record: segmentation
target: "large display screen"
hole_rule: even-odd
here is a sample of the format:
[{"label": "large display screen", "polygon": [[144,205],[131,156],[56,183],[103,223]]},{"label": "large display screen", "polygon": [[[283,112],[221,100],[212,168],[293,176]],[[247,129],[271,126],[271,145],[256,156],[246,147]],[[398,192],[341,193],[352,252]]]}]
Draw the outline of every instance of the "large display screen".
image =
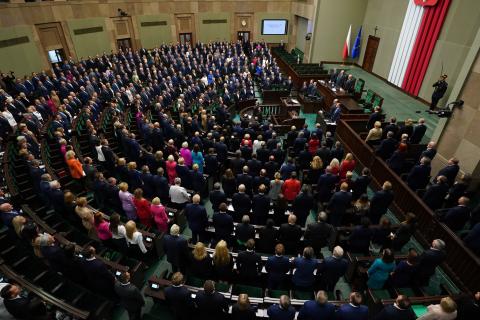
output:
[{"label": "large display screen", "polygon": [[288,26],[288,20],[282,19],[266,19],[262,20],[262,35],[285,35],[287,34]]}]

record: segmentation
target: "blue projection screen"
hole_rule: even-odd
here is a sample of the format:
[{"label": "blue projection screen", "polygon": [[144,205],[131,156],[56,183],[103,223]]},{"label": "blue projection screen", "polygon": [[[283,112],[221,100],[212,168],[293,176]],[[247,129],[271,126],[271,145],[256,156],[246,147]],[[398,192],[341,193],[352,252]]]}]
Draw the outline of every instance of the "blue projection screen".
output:
[{"label": "blue projection screen", "polygon": [[266,19],[262,20],[262,35],[285,35],[287,34],[288,26],[288,20],[284,19]]}]

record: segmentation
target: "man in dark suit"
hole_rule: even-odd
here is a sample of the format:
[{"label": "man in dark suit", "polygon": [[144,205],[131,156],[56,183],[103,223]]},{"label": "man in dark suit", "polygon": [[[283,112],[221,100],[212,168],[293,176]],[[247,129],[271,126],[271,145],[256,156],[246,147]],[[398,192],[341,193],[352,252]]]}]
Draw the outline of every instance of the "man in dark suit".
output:
[{"label": "man in dark suit", "polygon": [[446,257],[445,248],[445,242],[440,239],[433,240],[431,248],[423,252],[420,256],[418,260],[416,271],[414,274],[414,283],[420,286],[424,286],[428,285],[430,278],[434,275],[436,267],[440,265],[444,261]]},{"label": "man in dark suit", "polygon": [[245,185],[242,184],[238,186],[238,193],[235,193],[232,198],[232,205],[234,209],[235,215],[236,218],[237,216],[237,222],[239,217],[250,214],[251,205],[251,201],[249,196],[245,193]]},{"label": "man in dark suit", "polygon": [[378,224],[381,217],[382,216],[387,213],[388,208],[392,202],[394,197],[392,190],[392,185],[389,181],[385,181],[383,185],[381,190],[375,192],[370,202],[370,208],[369,213],[370,221],[374,224]]},{"label": "man in dark suit", "polygon": [[375,106],[374,111],[369,117],[367,124],[367,129],[369,130],[373,128],[376,121],[382,122],[382,115],[380,106]]},{"label": "man in dark suit", "polygon": [[427,147],[421,154],[420,159],[423,157],[429,157],[432,161],[437,152],[436,150],[436,146],[435,142],[431,141],[430,141],[427,146]]},{"label": "man in dark suit", "polygon": [[284,256],[284,245],[280,243],[275,246],[275,256],[269,256],[265,265],[265,268],[268,273],[268,288],[272,290],[278,289],[283,285],[291,266],[290,262],[288,258]]},{"label": "man in dark suit", "polygon": [[12,221],[15,216],[19,215],[19,212],[15,210],[11,204],[7,202],[6,202],[0,205],[0,220],[2,220],[3,225],[9,228],[13,228]]},{"label": "man in dark suit", "polygon": [[45,305],[41,300],[30,294],[29,293],[28,297],[20,296],[22,289],[20,286],[13,284],[8,284],[2,288],[0,292],[0,297],[3,298],[3,303],[6,309],[15,319],[36,320],[43,320],[50,319],[47,315]]},{"label": "man in dark suit", "polygon": [[441,208],[449,189],[447,178],[441,175],[437,176],[435,180],[436,182],[429,187],[423,196],[422,199],[427,206],[434,211],[435,210]]},{"label": "man in dark suit", "polygon": [[321,253],[321,249],[327,245],[330,249],[333,244],[334,240],[335,232],[334,228],[331,224],[327,223],[327,214],[323,211],[318,214],[317,221],[307,225],[304,237],[307,245],[311,246],[314,250],[317,257],[319,257]]},{"label": "man in dark suit", "polygon": [[191,229],[192,235],[191,241],[195,244],[198,241],[202,241],[204,238],[205,229],[208,224],[208,218],[206,210],[204,206],[200,205],[200,196],[196,193],[192,198],[192,203],[186,205],[185,210],[185,215],[187,219],[189,228]]},{"label": "man in dark suit", "polygon": [[213,219],[213,225],[215,229],[215,241],[225,240],[229,245],[231,242],[231,236],[234,229],[233,219],[227,212],[227,206],[225,202],[222,202],[219,206],[219,211],[213,214],[212,221]]},{"label": "man in dark suit", "polygon": [[433,84],[434,90],[432,94],[432,99],[430,107],[430,110],[434,110],[436,107],[439,101],[444,95],[448,87],[448,83],[444,80],[448,79],[446,74],[443,74],[438,81]]},{"label": "man in dark suit", "polygon": [[424,136],[426,132],[427,128],[425,124],[425,119],[421,118],[420,118],[417,125],[414,127],[412,135],[410,138],[410,143],[413,144],[419,144]]},{"label": "man in dark suit", "polygon": [[459,164],[458,166],[459,160],[456,158],[452,158],[448,160],[448,165],[442,169],[438,172],[437,177],[440,176],[445,176],[449,185],[453,185],[454,182],[459,171]]},{"label": "man in dark suit", "polygon": [[240,185],[244,185],[245,187],[245,192],[250,195],[252,194],[252,184],[253,180],[251,176],[249,174],[249,168],[246,166],[244,166],[242,170],[242,173],[237,175],[236,177],[236,181],[237,189]]},{"label": "man in dark suit", "polygon": [[349,297],[350,303],[344,304],[339,308],[336,314],[336,320],[368,320],[368,308],[366,305],[362,305],[362,297],[360,293],[356,292],[352,292]]},{"label": "man in dark suit", "polygon": [[335,306],[331,303],[328,302],[327,293],[321,290],[317,292],[315,300],[310,300],[305,302],[300,311],[297,317],[297,320],[313,320],[317,319],[328,320],[334,320],[335,314]]},{"label": "man in dark suit", "polygon": [[165,235],[164,240],[164,249],[167,256],[167,261],[172,265],[172,269],[175,273],[178,270],[185,270],[189,252],[188,249],[188,245],[187,241],[184,237],[180,235],[180,229],[178,225],[174,224],[170,229],[170,235]]},{"label": "man in dark suit", "polygon": [[130,276],[129,272],[124,272],[120,273],[119,280],[115,284],[115,292],[120,299],[120,304],[124,307],[128,314],[130,320],[141,320],[141,310],[145,303],[144,299],[138,288],[134,285],[130,283]]},{"label": "man in dark suit", "polygon": [[336,246],[332,252],[332,256],[326,258],[319,264],[318,271],[320,275],[319,280],[319,284],[321,289],[328,291],[333,291],[340,277],[344,276],[347,270],[348,266],[348,261],[343,257],[344,251],[340,246]]},{"label": "man in dark suit", "polygon": [[354,92],[355,88],[356,79],[354,78],[352,74],[349,74],[347,80],[346,80],[344,85],[343,88],[346,92],[350,93],[350,94]]},{"label": "man in dark suit", "polygon": [[243,246],[250,239],[254,239],[255,237],[255,229],[253,225],[250,225],[250,219],[248,215],[244,215],[242,218],[241,223],[237,224],[235,228],[235,234],[238,244],[242,245]]},{"label": "man in dark suit", "polygon": [[452,231],[456,232],[461,230],[469,219],[471,210],[468,206],[469,202],[469,198],[462,196],[458,201],[458,205],[447,210],[445,214],[440,220],[445,223]]},{"label": "man in dark suit", "polygon": [[390,122],[383,128],[383,135],[385,138],[389,131],[394,133],[394,137],[397,135],[399,128],[396,122],[397,121],[395,117],[391,117],[393,118],[390,118]]},{"label": "man in dark suit", "polygon": [[396,299],[394,304],[386,305],[376,316],[373,320],[415,320],[416,316],[414,312],[411,308],[411,303],[407,296],[403,295],[399,295]]},{"label": "man in dark suit", "polygon": [[242,173],[242,170],[245,165],[246,162],[244,158],[242,158],[242,155],[240,150],[237,150],[235,154],[235,158],[231,160],[230,161],[230,168],[233,170],[234,174],[238,174]]},{"label": "man in dark suit", "polygon": [[209,197],[210,201],[212,205],[212,209],[215,213],[219,210],[219,206],[221,203],[225,203],[227,202],[227,198],[225,194],[221,189],[221,184],[217,182],[213,185],[213,190],[210,192]]},{"label": "man in dark suit", "polygon": [[296,224],[297,218],[293,213],[288,216],[288,222],[281,225],[279,229],[279,240],[285,247],[286,254],[293,255],[297,254],[297,246],[302,236],[302,231],[300,226]]},{"label": "man in dark suit", "polygon": [[265,195],[266,190],[266,186],[262,184],[258,189],[258,194],[254,195],[252,202],[252,208],[253,220],[255,224],[260,225],[265,225],[267,220],[268,215],[270,208],[270,199],[268,195]]},{"label": "man in dark suit", "polygon": [[338,177],[337,175],[333,175],[331,171],[331,167],[327,165],[326,172],[326,173],[320,176],[317,182],[317,185],[318,199],[320,203],[324,203],[329,201],[331,197],[339,178]]},{"label": "man in dark suit", "polygon": [[177,272],[173,274],[171,281],[172,285],[164,289],[166,302],[169,304],[172,311],[174,315],[175,320],[190,320],[194,308],[194,304],[189,290],[183,286],[184,282],[184,278],[181,272]]},{"label": "man in dark suit", "polygon": [[340,191],[334,193],[329,202],[327,208],[330,212],[330,221],[334,227],[340,226],[344,215],[345,215],[347,210],[352,207],[352,194],[348,191],[349,185],[345,182],[343,182],[340,187]]},{"label": "man in dark suit", "polygon": [[199,291],[196,293],[195,302],[199,316],[200,320],[217,319],[225,319],[228,311],[228,305],[227,301],[223,295],[215,291],[215,287],[214,282],[210,280],[206,280],[203,287],[204,289]]},{"label": "man in dark suit", "polygon": [[304,227],[307,219],[310,213],[314,206],[314,198],[310,193],[310,189],[308,185],[303,185],[301,191],[293,201],[293,211],[297,217],[298,223],[301,227]]},{"label": "man in dark suit", "polygon": [[398,144],[398,141],[394,138],[394,134],[392,131],[388,131],[386,139],[382,140],[380,144],[376,150],[376,154],[380,157],[385,160],[391,157],[391,156],[397,148]]},{"label": "man in dark suit", "polygon": [[293,320],[295,317],[295,310],[290,304],[290,298],[286,295],[282,295],[279,300],[279,304],[271,305],[267,310],[267,314],[270,320]]},{"label": "man in dark suit", "polygon": [[430,178],[431,168],[430,164],[431,160],[425,157],[420,160],[420,164],[413,167],[410,172],[407,178],[407,183],[412,190],[415,191],[419,189],[424,189],[428,183]]},{"label": "man in dark suit", "polygon": [[246,251],[239,252],[236,261],[238,273],[241,279],[246,283],[253,285],[255,285],[259,279],[260,272],[262,267],[261,260],[261,256],[254,251],[255,245],[254,239],[250,239],[245,243]]},{"label": "man in dark suit", "polygon": [[81,266],[84,275],[86,280],[86,285],[91,291],[96,292],[104,296],[112,298],[115,297],[114,286],[115,280],[114,276],[107,268],[104,262],[95,258],[96,249],[92,246],[88,246],[82,252],[84,259]]},{"label": "man in dark suit", "polygon": [[251,159],[247,161],[247,166],[249,169],[250,174],[254,177],[258,176],[262,167],[262,163],[261,161],[257,159],[257,155],[256,154],[252,154],[252,158]]}]

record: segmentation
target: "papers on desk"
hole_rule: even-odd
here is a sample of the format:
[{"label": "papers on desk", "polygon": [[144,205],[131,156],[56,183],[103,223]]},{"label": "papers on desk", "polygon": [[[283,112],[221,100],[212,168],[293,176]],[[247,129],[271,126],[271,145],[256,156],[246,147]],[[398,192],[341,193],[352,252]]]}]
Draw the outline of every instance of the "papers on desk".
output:
[{"label": "papers on desk", "polygon": [[300,102],[296,99],[291,99],[291,103],[296,104],[298,104]]},{"label": "papers on desk", "polygon": [[335,92],[338,90],[336,88],[332,88],[332,91]]},{"label": "papers on desk", "polygon": [[334,122],[329,121],[331,120],[326,120],[326,124],[329,126],[336,126],[336,123]]},{"label": "papers on desk", "polygon": [[228,211],[234,211],[233,205],[231,204],[229,204],[227,208]]},{"label": "papers on desk", "polygon": [[269,210],[268,214],[270,215],[274,215],[274,210]]},{"label": "papers on desk", "polygon": [[285,213],[286,216],[288,216],[293,213],[294,212],[292,212],[288,210],[286,210]]},{"label": "papers on desk", "polygon": [[196,295],[195,293],[191,293],[191,298],[194,299],[195,299]]}]

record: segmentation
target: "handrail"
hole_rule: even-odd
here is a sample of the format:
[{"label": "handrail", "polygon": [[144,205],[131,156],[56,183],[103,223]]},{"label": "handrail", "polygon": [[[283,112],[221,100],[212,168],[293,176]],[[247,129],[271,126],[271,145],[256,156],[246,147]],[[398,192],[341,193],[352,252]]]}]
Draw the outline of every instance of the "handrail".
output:
[{"label": "handrail", "polygon": [[480,258],[467,248],[457,236],[445,225],[438,221],[434,213],[400,177],[388,167],[384,160],[376,156],[372,148],[364,142],[348,123],[352,120],[341,119],[337,123],[337,128],[336,132],[338,140],[341,141],[344,148],[355,155],[360,165],[364,167],[368,167],[371,171],[373,184],[378,188],[387,180],[393,183],[394,197],[392,208],[394,213],[399,219],[403,220],[406,212],[413,212],[417,216],[418,228],[417,237],[425,247],[428,247],[433,240],[439,238],[446,242],[446,263],[442,264],[442,267],[452,279],[462,287],[472,292],[476,292],[480,286],[480,274],[471,271],[476,270],[480,270]]}]

